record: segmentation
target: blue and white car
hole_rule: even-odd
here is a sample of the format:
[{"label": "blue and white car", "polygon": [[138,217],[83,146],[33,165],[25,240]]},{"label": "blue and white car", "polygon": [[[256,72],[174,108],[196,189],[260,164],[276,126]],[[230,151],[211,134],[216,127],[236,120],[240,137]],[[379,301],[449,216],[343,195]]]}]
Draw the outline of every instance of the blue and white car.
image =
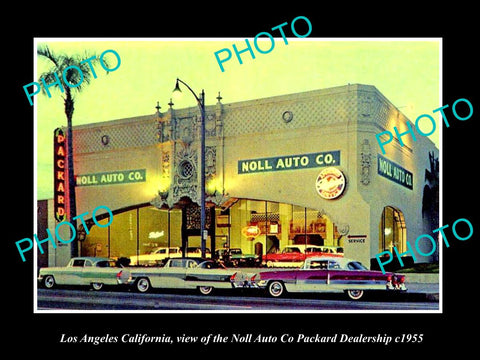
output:
[{"label": "blue and white car", "polygon": [[75,257],[70,260],[66,267],[48,267],[40,269],[38,277],[38,283],[45,288],[50,289],[58,285],[66,285],[89,286],[95,290],[101,290],[105,285],[116,286],[128,283],[129,271],[121,267],[117,267],[116,261],[110,258],[96,257]]}]

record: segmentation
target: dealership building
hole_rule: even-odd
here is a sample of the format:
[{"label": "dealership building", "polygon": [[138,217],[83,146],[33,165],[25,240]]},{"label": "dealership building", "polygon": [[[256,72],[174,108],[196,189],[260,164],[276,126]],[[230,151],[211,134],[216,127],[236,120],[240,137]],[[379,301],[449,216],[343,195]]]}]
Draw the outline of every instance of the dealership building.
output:
[{"label": "dealership building", "polygon": [[[407,241],[414,249],[417,236],[430,233],[439,226],[438,213],[439,151],[431,140],[416,133],[416,142],[410,132],[386,145],[384,155],[376,139],[377,134],[396,127],[399,133],[407,133],[409,120],[383,95],[372,85],[350,84],[343,86],[225,104],[219,94],[215,105],[205,106],[205,169],[207,246],[211,252],[227,247],[241,248],[244,253],[264,254],[283,249],[286,245],[307,243],[343,247],[345,256],[356,259],[369,266],[378,253],[396,246],[400,253],[407,250]],[[198,107],[176,109],[171,101],[166,109],[158,108],[154,114],[73,127],[73,135],[77,214],[84,214],[85,224],[79,221],[77,234],[79,255],[125,257],[148,253],[157,247],[200,247],[201,159],[201,115]],[[58,217],[58,210],[69,214],[62,205],[69,203],[66,183],[55,185],[55,197],[43,210],[48,216],[48,227],[53,234],[56,225],[66,218]],[[71,256],[71,243],[64,244],[56,239],[56,249],[49,243],[48,265],[65,265]],[[417,262],[434,262],[439,256],[433,251],[428,257],[416,254]],[[66,162],[56,157],[55,172],[64,169]],[[430,252],[429,244],[422,244],[425,255]],[[97,208],[95,223],[91,212]],[[105,208],[113,213],[112,220]]]}]

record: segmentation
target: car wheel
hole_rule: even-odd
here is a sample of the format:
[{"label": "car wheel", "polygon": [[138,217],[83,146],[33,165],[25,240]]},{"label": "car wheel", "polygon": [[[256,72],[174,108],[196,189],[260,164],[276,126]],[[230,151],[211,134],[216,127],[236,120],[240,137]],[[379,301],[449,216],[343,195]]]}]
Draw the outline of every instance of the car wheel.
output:
[{"label": "car wheel", "polygon": [[48,275],[44,278],[43,283],[44,287],[48,289],[52,289],[55,285],[55,280],[53,276],[52,275]]},{"label": "car wheel", "polygon": [[209,286],[199,286],[198,288],[199,292],[203,295],[207,295],[211,294],[214,288]]},{"label": "car wheel", "polygon": [[364,290],[346,290],[346,292],[350,299],[354,300],[358,300],[364,296]]},{"label": "car wheel", "polygon": [[135,284],[137,291],[141,293],[145,293],[148,292],[151,286],[149,281],[148,278],[139,278],[136,282]]},{"label": "car wheel", "polygon": [[96,291],[100,291],[103,287],[103,283],[93,282],[95,283],[91,283],[91,285],[92,289]]},{"label": "car wheel", "polygon": [[273,297],[279,297],[283,295],[286,291],[284,283],[280,281],[273,281],[269,283],[267,289],[269,295]]}]

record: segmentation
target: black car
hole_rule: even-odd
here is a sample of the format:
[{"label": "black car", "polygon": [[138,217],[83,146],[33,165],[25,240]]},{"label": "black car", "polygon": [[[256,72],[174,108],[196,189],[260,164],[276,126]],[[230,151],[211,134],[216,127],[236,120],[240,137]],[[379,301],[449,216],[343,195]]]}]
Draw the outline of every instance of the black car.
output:
[{"label": "black car", "polygon": [[216,250],[216,254],[219,260],[221,260],[226,266],[241,267],[255,267],[260,266],[261,262],[261,258],[257,255],[253,254],[244,254],[241,248],[225,248]]}]

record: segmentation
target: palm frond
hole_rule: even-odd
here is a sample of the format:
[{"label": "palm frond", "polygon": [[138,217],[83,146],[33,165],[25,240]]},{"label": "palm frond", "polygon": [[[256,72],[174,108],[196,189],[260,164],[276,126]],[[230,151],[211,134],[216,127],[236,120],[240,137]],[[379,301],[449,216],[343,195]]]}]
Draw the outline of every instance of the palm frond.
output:
[{"label": "palm frond", "polygon": [[54,65],[58,67],[59,65],[58,61],[59,59],[48,46],[49,45],[39,45],[37,49],[37,54],[38,56],[42,56],[46,58],[54,63]]},{"label": "palm frond", "polygon": [[[55,83],[57,80],[56,76],[57,76],[61,83],[61,74],[59,74],[54,71],[49,71],[41,74],[38,81],[41,85],[43,78],[44,83],[48,85]],[[49,87],[48,92],[45,86],[40,86],[42,94],[48,94],[52,93],[51,92]],[[64,92],[63,85],[57,85],[53,88],[59,88],[59,89],[62,93]],[[48,96],[51,97],[50,95]]]},{"label": "palm frond", "polygon": [[[83,55],[74,55],[72,56],[63,54],[57,55],[46,45],[39,45],[37,49],[37,55],[45,58],[51,61],[55,65],[48,71],[43,73],[39,79],[39,83],[43,79],[47,85],[57,81],[55,74],[57,75],[60,81],[64,83],[63,87],[68,87],[78,93],[82,91],[90,82],[93,77],[97,77],[95,70],[96,65],[100,62],[99,57],[95,54],[85,51]],[[42,94],[50,94],[50,88],[47,93],[46,88],[42,87]],[[109,66],[106,60],[104,60],[105,66]],[[83,62],[88,59],[91,59],[87,62]],[[59,88],[58,84],[55,88]]]}]

